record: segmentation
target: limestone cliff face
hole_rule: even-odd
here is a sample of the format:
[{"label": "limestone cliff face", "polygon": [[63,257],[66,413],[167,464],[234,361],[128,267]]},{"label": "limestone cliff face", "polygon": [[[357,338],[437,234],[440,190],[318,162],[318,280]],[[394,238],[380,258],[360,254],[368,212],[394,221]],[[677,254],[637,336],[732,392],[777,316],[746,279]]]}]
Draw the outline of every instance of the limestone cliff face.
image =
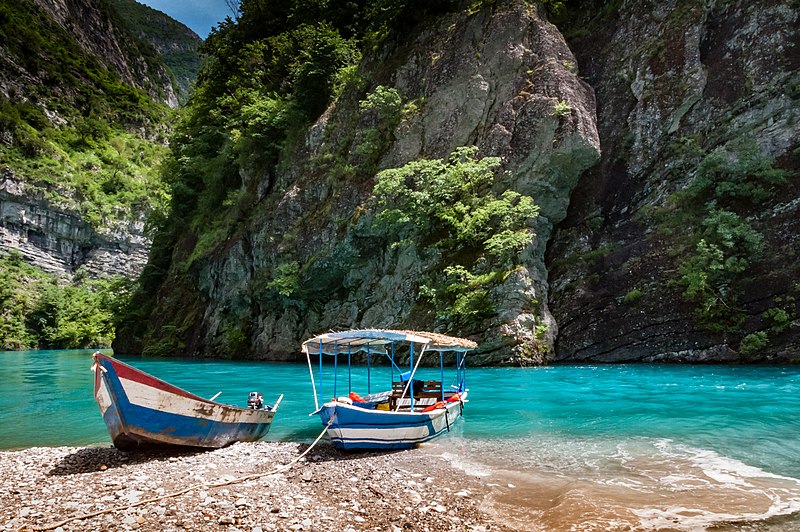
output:
[{"label": "limestone cliff face", "polygon": [[[710,2],[674,0],[662,2],[623,2],[618,12],[607,18],[577,18],[567,32],[589,25],[590,33],[571,42],[583,75],[596,91],[599,134],[603,151],[602,161],[582,176],[571,201],[569,217],[558,227],[548,253],[551,308],[559,325],[556,360],[581,361],[739,361],[796,359],[800,342],[798,298],[800,271],[797,260],[800,225],[800,185],[798,178],[800,55],[797,4],[782,2]],[[740,163],[744,144],[786,172],[786,182],[771,189],[768,201],[747,207],[747,198],[738,198],[739,215],[763,236],[764,250],[742,274],[717,287],[719,299],[737,302],[724,312],[740,315],[736,329],[712,330],[697,317],[706,310],[688,301],[679,280],[693,256],[693,249],[681,250],[682,242],[709,228],[693,221],[689,212],[683,211],[685,227],[674,223],[668,231],[653,213],[672,209],[679,191],[688,192],[703,172],[703,159],[712,153]],[[758,349],[745,349],[745,335],[762,331]],[[717,205],[731,196],[719,195]],[[780,325],[769,317],[781,315]]]},{"label": "limestone cliff face", "polygon": [[51,273],[59,275],[70,275],[82,266],[92,276],[123,275],[132,278],[137,277],[146,261],[150,242],[144,235],[144,222],[120,222],[99,232],[73,212],[56,207],[26,190],[26,185],[7,170],[0,171],[0,249],[15,249],[21,252],[28,261]]},{"label": "limestone cliff face", "polygon": [[[193,263],[186,277],[175,267],[164,283],[143,344],[121,333],[114,349],[133,352],[157,343],[177,326],[182,342],[175,348],[188,354],[219,354],[278,359],[296,357],[300,341],[323,330],[357,327],[435,328],[435,316],[417,313],[418,279],[434,259],[420,256],[412,246],[392,247],[376,236],[373,226],[372,178],[364,182],[332,178],[317,162],[339,153],[347,164],[358,165],[365,156],[357,149],[369,129],[378,126],[376,115],[358,110],[364,92],[346,91],[309,131],[304,141],[274,175],[244,175],[244,186],[259,189],[259,204],[240,236],[233,237],[210,257]],[[474,14],[460,13],[440,17],[391,42],[365,60],[361,67],[371,84],[396,88],[405,101],[419,101],[418,110],[390,131],[391,140],[376,167],[396,167],[418,158],[445,158],[456,146],[478,145],[481,156],[501,156],[503,161],[504,186],[532,196],[541,207],[535,243],[524,252],[523,265],[490,294],[498,315],[470,333],[483,344],[478,359],[485,362],[523,358],[541,360],[557,329],[549,311],[544,251],[554,225],[564,219],[571,192],[582,172],[600,157],[593,89],[577,76],[576,61],[558,30],[524,2],[508,1]],[[265,285],[287,259],[304,264],[302,285],[306,303],[272,302]],[[547,333],[534,349],[535,325],[548,324]],[[184,238],[175,251],[183,254],[195,244]],[[560,116],[554,111],[559,103],[568,107]]]}]

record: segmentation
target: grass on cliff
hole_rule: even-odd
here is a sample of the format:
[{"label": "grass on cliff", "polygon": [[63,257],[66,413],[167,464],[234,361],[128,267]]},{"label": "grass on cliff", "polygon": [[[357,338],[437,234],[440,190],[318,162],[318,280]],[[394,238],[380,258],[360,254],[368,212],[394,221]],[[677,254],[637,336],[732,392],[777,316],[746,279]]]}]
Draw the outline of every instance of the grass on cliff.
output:
[{"label": "grass on cliff", "polygon": [[7,167],[20,179],[26,181],[26,194],[44,199],[59,207],[78,212],[97,229],[121,219],[139,219],[143,213],[152,213],[165,210],[168,194],[156,170],[166,151],[166,133],[170,112],[165,106],[154,101],[142,90],[128,85],[80,47],[71,34],[55,22],[30,0],[15,2],[0,0],[0,41],[7,57],[42,81],[22,87],[19,76],[6,95],[0,95],[0,168]]}]

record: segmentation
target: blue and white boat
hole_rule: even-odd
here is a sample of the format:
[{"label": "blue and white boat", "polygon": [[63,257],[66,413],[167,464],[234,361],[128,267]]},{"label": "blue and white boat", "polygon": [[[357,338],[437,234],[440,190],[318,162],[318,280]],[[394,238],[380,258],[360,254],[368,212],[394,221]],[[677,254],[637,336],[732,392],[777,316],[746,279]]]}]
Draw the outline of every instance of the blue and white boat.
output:
[{"label": "blue and white boat", "polygon": [[250,392],[247,409],[215,402],[211,399],[205,399],[190,393],[109,356],[98,352],[93,355],[93,369],[95,374],[94,393],[114,445],[121,450],[132,450],[142,445],[174,445],[207,448],[218,448],[240,441],[256,441],[267,434],[282,396],[271,407],[263,405],[263,396],[257,392]]},{"label": "blue and white boat", "polygon": [[[478,346],[474,341],[434,333],[422,332],[370,329],[328,333],[304,341],[302,348],[307,357],[316,409],[311,415],[318,414],[334,446],[343,449],[408,449],[450,430],[452,426],[462,415],[467,396],[465,363],[467,353]],[[373,354],[385,358],[390,366],[390,380],[385,389],[371,394],[371,377]],[[367,382],[367,393],[363,398],[352,389],[353,357],[366,360]],[[429,359],[431,351],[438,353],[438,379],[427,380],[417,379],[420,363],[425,358]],[[338,395],[339,358],[345,358],[348,378],[347,394]],[[447,388],[443,386],[445,353],[455,364],[454,383]],[[332,389],[324,388],[323,369],[325,357],[333,360],[333,368],[328,367],[328,373],[333,372]],[[396,358],[408,358],[409,370],[404,372],[396,363]],[[323,393],[332,393],[333,399],[320,405],[320,397],[326,397]],[[315,379],[314,365],[318,365],[318,375]]]}]

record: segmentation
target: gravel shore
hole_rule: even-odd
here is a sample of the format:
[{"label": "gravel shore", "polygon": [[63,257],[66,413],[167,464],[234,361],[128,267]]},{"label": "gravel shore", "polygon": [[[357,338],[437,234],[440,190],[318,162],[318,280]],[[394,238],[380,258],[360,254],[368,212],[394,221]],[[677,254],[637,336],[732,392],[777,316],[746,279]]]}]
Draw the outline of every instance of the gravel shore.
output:
[{"label": "gravel shore", "polygon": [[[293,443],[260,442],[234,445],[213,451],[170,450],[124,453],[112,447],[86,447],[33,448],[0,453],[0,530],[126,530],[325,531],[506,531],[511,530],[490,515],[484,505],[486,489],[479,479],[455,469],[442,458],[420,450],[386,453],[344,453],[322,443],[284,473],[267,474],[297,458],[309,445]],[[67,518],[130,505],[164,496],[170,497],[55,526]],[[191,486],[196,487],[180,495],[168,496]],[[238,478],[259,475],[241,482]],[[229,481],[234,483],[211,487]]]}]

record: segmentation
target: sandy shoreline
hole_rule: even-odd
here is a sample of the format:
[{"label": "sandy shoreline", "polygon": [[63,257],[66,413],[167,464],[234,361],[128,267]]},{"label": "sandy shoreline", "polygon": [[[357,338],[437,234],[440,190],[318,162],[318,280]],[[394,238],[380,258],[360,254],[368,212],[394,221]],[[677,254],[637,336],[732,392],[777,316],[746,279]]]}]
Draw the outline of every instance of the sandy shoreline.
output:
[{"label": "sandy shoreline", "polygon": [[[288,471],[212,488],[200,487],[176,496],[62,525],[61,530],[201,530],[252,531],[291,530],[310,531],[333,530],[505,531],[511,530],[489,514],[484,504],[488,492],[481,480],[456,469],[441,457],[419,450],[388,453],[344,453],[322,443]],[[67,518],[157,498],[192,486],[218,483],[267,472],[292,461],[309,446],[303,443],[260,442],[234,445],[213,451],[165,450],[125,454],[112,447],[82,447],[34,448],[0,453],[0,530],[35,530],[51,526]]]}]

